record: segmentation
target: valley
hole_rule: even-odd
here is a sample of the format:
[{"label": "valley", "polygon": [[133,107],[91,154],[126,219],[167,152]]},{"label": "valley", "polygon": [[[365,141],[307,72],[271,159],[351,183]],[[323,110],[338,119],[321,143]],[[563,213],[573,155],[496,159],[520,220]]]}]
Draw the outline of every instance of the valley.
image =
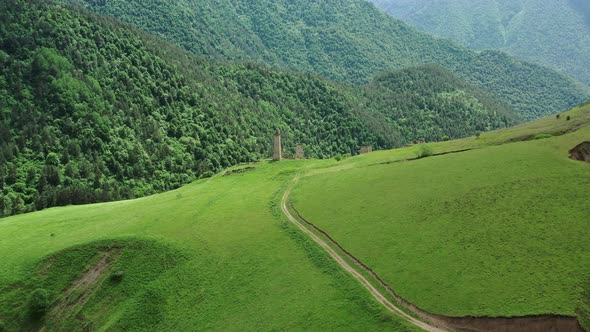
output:
[{"label": "valley", "polygon": [[539,0],[495,0],[491,1],[471,0],[370,0],[377,6],[391,15],[400,19],[421,31],[428,32],[440,37],[449,39],[476,50],[499,50],[528,61],[556,69],[578,80],[586,85],[590,84],[590,59],[587,55],[590,46],[590,4],[585,0],[556,0],[551,2]]},{"label": "valley", "polygon": [[[590,109],[590,90],[576,52],[564,56],[579,39],[568,34],[588,15],[586,5],[570,0],[555,19],[573,18],[557,48],[561,61],[552,62],[532,44],[552,35],[522,40],[516,30],[527,22],[555,30],[555,21],[538,19],[552,5],[529,1],[456,2],[443,20],[430,15],[434,7],[442,10],[446,1],[401,1],[373,0],[381,8],[405,12],[398,21],[365,0],[250,0],[246,1],[146,0],[0,0],[0,332],[181,331],[364,331],[582,332],[590,330]],[[447,32],[458,31],[479,42],[499,42],[493,47],[443,39],[411,27],[426,15]],[[508,42],[540,55],[534,59],[505,47]],[[490,41],[478,38],[489,31]]]}]

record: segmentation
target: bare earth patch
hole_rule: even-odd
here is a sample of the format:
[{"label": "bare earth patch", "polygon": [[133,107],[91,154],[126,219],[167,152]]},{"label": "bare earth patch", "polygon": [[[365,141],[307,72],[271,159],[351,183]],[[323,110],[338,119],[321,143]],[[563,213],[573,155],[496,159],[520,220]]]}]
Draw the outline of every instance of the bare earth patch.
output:
[{"label": "bare earth patch", "polygon": [[570,155],[570,158],[574,160],[583,161],[590,163],[590,142],[586,141],[578,145],[571,150],[569,151]]},{"label": "bare earth patch", "polygon": [[257,168],[254,167],[243,167],[245,168],[240,168],[232,170],[227,171],[223,176],[229,176],[248,172],[253,171]]},{"label": "bare earth patch", "polygon": [[[111,264],[119,253],[117,249],[109,248],[105,248],[99,252],[100,259],[81,275],[78,279],[74,281],[68,289],[64,291],[63,297],[59,300],[49,312],[47,317],[53,322],[61,322],[70,317],[76,317],[80,311],[91,297],[94,292],[102,283],[107,278]],[[40,331],[48,330],[46,325]],[[80,321],[84,319],[81,317],[77,317]],[[50,329],[55,329],[53,325]]]}]

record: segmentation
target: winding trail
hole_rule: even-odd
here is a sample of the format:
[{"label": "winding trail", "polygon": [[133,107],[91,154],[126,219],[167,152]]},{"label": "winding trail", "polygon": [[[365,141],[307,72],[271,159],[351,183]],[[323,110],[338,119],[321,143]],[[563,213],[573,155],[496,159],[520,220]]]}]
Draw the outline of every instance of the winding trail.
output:
[{"label": "winding trail", "polygon": [[309,236],[312,240],[321,246],[343,269],[349,273],[363,285],[368,290],[372,297],[388,309],[392,313],[404,319],[415,326],[426,331],[433,332],[444,332],[448,330],[433,326],[416,318],[409,315],[393,303],[383,294],[376,288],[360,273],[354,268],[342,257],[325,241],[319,237],[297,220],[290,212],[287,206],[287,202],[292,189],[299,179],[297,175],[292,181],[288,188],[283,194],[281,202],[281,209],[287,218],[304,233]]},{"label": "winding trail", "polygon": [[[456,317],[446,316],[430,313],[422,309],[402,298],[397,294],[372,270],[345,249],[328,234],[304,218],[295,208],[291,206],[297,217],[292,215],[287,205],[288,199],[292,189],[301,178],[298,174],[291,182],[282,197],[281,204],[282,212],[289,220],[293,224],[320,246],[346,271],[359,281],[370,294],[389,311],[414,326],[429,332],[456,331],[495,332],[585,332],[576,317],[553,314],[521,316],[517,317],[478,317],[474,316]],[[383,287],[383,291],[377,288],[360,272],[365,272],[374,283]],[[350,261],[357,267],[351,266]],[[407,312],[413,313],[416,317],[409,314]]]}]

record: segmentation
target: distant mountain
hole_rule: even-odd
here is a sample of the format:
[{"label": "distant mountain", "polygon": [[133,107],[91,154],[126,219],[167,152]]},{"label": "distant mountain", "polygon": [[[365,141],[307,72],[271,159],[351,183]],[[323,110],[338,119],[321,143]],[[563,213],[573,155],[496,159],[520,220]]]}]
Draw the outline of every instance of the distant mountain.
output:
[{"label": "distant mountain", "polygon": [[557,72],[535,65],[523,62],[494,51],[477,53],[449,41],[439,40],[417,31],[400,21],[392,18],[364,0],[236,0],[179,0],[175,1],[157,0],[66,0],[81,5],[97,13],[109,15],[133,24],[144,30],[161,36],[194,53],[220,60],[248,60],[301,71],[316,73],[325,77],[355,84],[364,84],[380,72],[427,64],[438,64],[481,88],[493,93],[512,106],[523,118],[530,119],[556,112],[590,98],[590,89]]},{"label": "distant mountain", "polygon": [[[307,157],[326,158],[339,154],[356,153],[362,145],[371,144],[376,148],[392,148],[416,139],[441,140],[444,136],[457,137],[471,135],[477,131],[510,125],[515,121],[500,103],[487,103],[458,80],[448,79],[449,91],[430,91],[428,74],[420,80],[425,83],[403,88],[413,96],[423,95],[427,104],[401,103],[394,112],[389,105],[371,99],[387,100],[391,91],[372,86],[361,88],[332,82],[310,74],[303,75],[252,64],[220,64],[203,59],[115,20],[42,0],[4,0],[0,7],[0,217],[53,206],[115,200],[142,196],[175,188],[201,177],[207,177],[229,166],[270,156],[273,132],[278,127],[283,131],[285,152],[292,155],[296,142],[305,144]],[[431,99],[445,93],[453,94],[453,103],[435,108],[429,106]],[[428,113],[434,120],[415,130],[407,128]],[[432,86],[441,84],[441,78],[432,75]],[[454,128],[446,126],[452,120]]]},{"label": "distant mountain", "polygon": [[590,20],[590,2],[585,0],[409,0],[370,0],[391,15],[408,23],[420,30],[457,41],[469,47],[480,50],[487,49],[501,50],[526,60],[558,69],[588,85],[590,81]]}]

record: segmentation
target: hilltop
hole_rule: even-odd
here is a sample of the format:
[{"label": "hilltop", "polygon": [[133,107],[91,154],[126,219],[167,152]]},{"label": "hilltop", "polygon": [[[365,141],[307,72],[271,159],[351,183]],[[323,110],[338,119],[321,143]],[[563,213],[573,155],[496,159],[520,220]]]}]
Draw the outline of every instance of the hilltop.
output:
[{"label": "hilltop", "polygon": [[252,61],[320,75],[335,80],[356,84],[365,84],[381,72],[428,64],[437,64],[484,90],[494,94],[513,108],[518,115],[525,119],[533,119],[558,112],[590,98],[590,89],[555,71],[515,59],[497,51],[475,52],[449,41],[437,39],[387,15],[365,0],[331,0],[323,1],[301,0],[204,1],[182,0],[173,2],[161,0],[128,0],[94,1],[68,0],[100,14],[115,17],[168,40],[194,53],[221,60]]},{"label": "hilltop", "polygon": [[442,0],[370,0],[392,16],[400,19],[418,29],[438,36],[451,39],[476,50],[501,50],[519,58],[556,69],[586,84],[590,84],[590,19],[590,3],[584,0],[527,1],[519,0]]}]

